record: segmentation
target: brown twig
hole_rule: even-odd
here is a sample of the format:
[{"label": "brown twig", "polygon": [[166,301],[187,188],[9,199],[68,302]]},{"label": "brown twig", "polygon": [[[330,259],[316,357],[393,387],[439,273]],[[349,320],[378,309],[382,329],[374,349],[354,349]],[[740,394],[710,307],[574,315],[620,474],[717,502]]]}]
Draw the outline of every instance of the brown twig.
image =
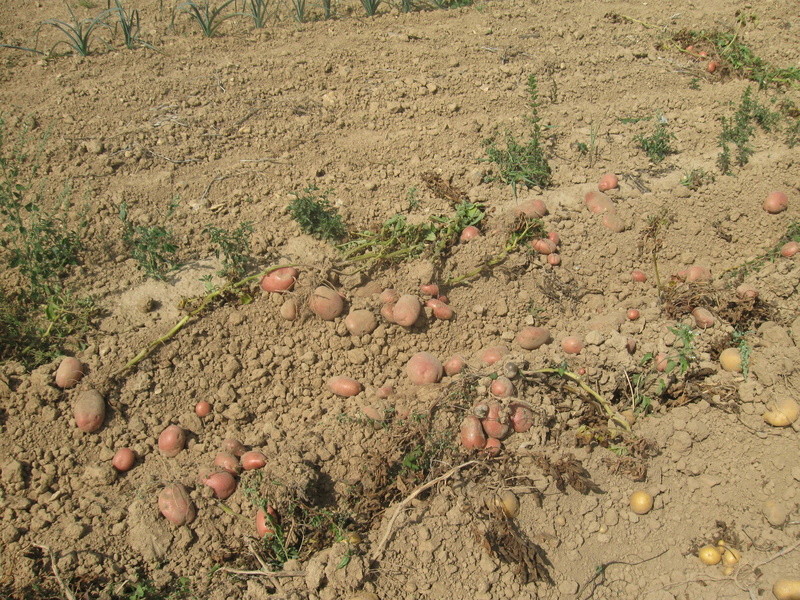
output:
[{"label": "brown twig", "polygon": [[375,563],[380,557],[391,535],[394,524],[402,510],[414,499],[424,491],[449,478],[462,469],[479,462],[476,459],[459,464],[442,475],[418,487],[396,506],[393,514],[388,523],[383,536],[378,544],[373,551],[370,560]]},{"label": "brown twig", "polygon": [[51,562],[51,565],[54,576],[59,586],[62,590],[67,600],[76,600],[75,596],[71,590],[66,585],[62,579],[58,570],[54,554],[49,547],[41,544],[32,544],[36,547],[40,548],[47,553]]}]

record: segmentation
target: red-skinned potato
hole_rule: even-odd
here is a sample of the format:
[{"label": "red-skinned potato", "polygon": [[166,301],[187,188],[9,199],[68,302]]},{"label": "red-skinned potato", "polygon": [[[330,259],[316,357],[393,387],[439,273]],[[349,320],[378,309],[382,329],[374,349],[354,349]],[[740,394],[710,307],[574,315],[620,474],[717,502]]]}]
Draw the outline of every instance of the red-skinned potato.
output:
[{"label": "red-skinned potato", "polygon": [[75,400],[73,413],[76,425],[81,431],[89,433],[97,431],[103,425],[106,410],[104,398],[96,390],[87,390],[80,393]]},{"label": "red-skinned potato", "polygon": [[384,385],[376,390],[376,394],[377,398],[381,399],[385,399],[390,397],[394,392],[394,388],[390,385]]},{"label": "red-skinned potato", "polygon": [[552,231],[547,233],[547,239],[551,240],[557,247],[560,243],[561,239],[560,240],[560,236],[556,231]]},{"label": "red-skinned potato", "polygon": [[491,382],[490,388],[490,392],[494,395],[501,398],[506,398],[514,395],[514,385],[508,377],[503,376],[499,376]]},{"label": "red-skinned potato", "polygon": [[613,202],[606,195],[601,192],[595,191],[591,191],[586,194],[583,201],[591,213],[598,214],[609,212],[613,212],[615,209]]},{"label": "red-skinned potato", "polygon": [[647,276],[642,270],[634,269],[631,273],[631,281],[638,283],[643,283],[647,281]]},{"label": "red-skinned potato", "polygon": [[676,274],[679,278],[684,280],[687,282],[709,282],[713,278],[710,270],[701,266],[692,266]]},{"label": "red-skinned potato", "polygon": [[669,360],[665,353],[657,353],[654,358],[654,363],[657,371],[662,372],[666,371],[669,365]]},{"label": "red-skinned potato", "polygon": [[335,394],[342,397],[350,397],[355,396],[363,390],[362,384],[356,380],[352,378],[344,376],[336,376],[329,379],[327,383],[329,389]]},{"label": "red-skinned potato", "polygon": [[527,326],[520,330],[515,338],[515,340],[520,347],[527,350],[534,350],[549,342],[551,338],[549,330],[542,327]]},{"label": "red-skinned potato", "polygon": [[576,336],[568,336],[562,340],[561,346],[563,351],[568,354],[573,354],[578,355],[583,349],[584,345],[583,341],[580,337]]},{"label": "red-skinned potato", "polygon": [[736,287],[736,292],[738,297],[743,300],[753,300],[757,298],[759,294],[758,290],[751,285],[744,283]]},{"label": "red-skinned potato", "polygon": [[125,447],[117,449],[112,459],[112,466],[118,471],[123,472],[127,472],[134,466],[136,459],[136,454],[132,449]]},{"label": "red-skinned potato", "polygon": [[706,329],[714,326],[715,322],[715,319],[712,313],[708,310],[702,307],[696,307],[691,313],[694,319],[696,326],[702,329]]},{"label": "red-skinned potato", "polygon": [[514,214],[519,215],[523,215],[529,218],[540,218],[546,216],[549,212],[545,203],[541,200],[537,198],[519,203],[514,209]]},{"label": "red-skinned potato", "polygon": [[480,230],[476,227],[471,225],[464,228],[461,233],[459,238],[461,242],[468,242],[480,236],[481,235]]},{"label": "red-skinned potato", "polygon": [[238,474],[240,467],[239,460],[232,453],[223,451],[218,453],[215,457],[213,464],[218,467],[232,474]]},{"label": "red-skinned potato", "polygon": [[446,360],[443,366],[444,371],[447,376],[452,376],[461,372],[466,366],[466,362],[464,358],[460,356],[456,355],[451,357]]},{"label": "red-skinned potato", "polygon": [[618,179],[616,175],[612,173],[602,175],[598,183],[598,189],[600,192],[604,192],[608,190],[618,188]]},{"label": "red-skinned potato", "polygon": [[404,327],[412,327],[418,319],[422,310],[422,305],[417,297],[409,294],[403,294],[395,304],[392,315],[395,323]]},{"label": "red-skinned potato", "polygon": [[497,456],[500,452],[502,448],[502,443],[499,439],[495,438],[489,437],[486,441],[483,451],[490,456]]},{"label": "red-skinned potato", "polygon": [[449,320],[453,318],[454,312],[450,306],[438,299],[431,299],[426,302],[426,306],[431,308],[434,317],[440,320]]},{"label": "red-skinned potato", "polygon": [[350,334],[359,337],[373,332],[377,327],[377,320],[371,311],[364,309],[352,310],[345,318],[344,321],[345,326]]},{"label": "red-skinned potato", "polygon": [[237,457],[241,457],[248,449],[238,440],[233,438],[226,438],[222,444],[223,450],[232,454]]},{"label": "red-skinned potato", "polygon": [[481,420],[482,426],[487,436],[493,438],[502,439],[506,437],[510,430],[508,408],[497,402],[490,402],[488,405],[488,412],[486,417]]},{"label": "red-skinned potato", "polygon": [[158,506],[159,510],[164,517],[173,524],[177,526],[181,526],[191,523],[194,519],[196,515],[196,510],[187,490],[182,484],[176,483],[167,485],[159,494],[158,499]]},{"label": "red-skinned potato", "polygon": [[74,387],[84,375],[82,363],[75,357],[66,356],[61,361],[55,373],[55,385],[62,389],[66,389]]},{"label": "red-skinned potato", "polygon": [[556,253],[552,253],[552,254],[547,255],[547,263],[552,266],[557,266],[561,264],[562,260],[560,254]]},{"label": "red-skinned potato", "polygon": [[781,247],[780,254],[786,258],[790,258],[794,256],[800,252],[800,243],[794,241],[790,241],[785,244]]},{"label": "red-skinned potato", "polygon": [[420,292],[425,295],[434,296],[434,297],[439,295],[439,288],[437,284],[433,283],[425,284],[420,286]]},{"label": "red-skinned potato", "polygon": [[394,323],[394,310],[395,302],[387,302],[381,306],[380,312],[384,319],[390,323]]},{"label": "red-skinned potato", "polygon": [[606,212],[602,217],[601,221],[604,226],[611,231],[615,233],[619,233],[624,232],[626,228],[624,221],[615,213],[610,212]]},{"label": "red-skinned potato", "polygon": [[633,308],[626,310],[626,316],[628,320],[633,321],[638,320],[641,314],[639,310],[634,308]]},{"label": "red-skinned potato", "polygon": [[545,238],[541,238],[531,242],[531,246],[534,250],[540,254],[547,255],[551,254],[556,252],[556,244],[552,240]]},{"label": "red-skinned potato", "polygon": [[261,538],[275,533],[274,525],[277,521],[278,517],[276,510],[271,506],[267,505],[266,510],[260,508],[257,510],[255,518],[255,525],[257,536]]},{"label": "red-skinned potato", "polygon": [[532,427],[534,415],[532,410],[526,405],[519,403],[511,403],[509,407],[511,413],[510,420],[513,431],[518,433],[527,432]]},{"label": "red-skinned potato", "polygon": [[774,191],[769,193],[764,201],[763,206],[765,211],[771,214],[777,214],[787,209],[788,205],[788,198],[785,193],[778,191]]},{"label": "red-skinned potato", "polygon": [[390,288],[386,288],[380,293],[379,299],[382,304],[392,303],[396,303],[400,296],[394,289]]},{"label": "red-skinned potato", "polygon": [[186,443],[186,435],[184,430],[180,427],[176,425],[170,425],[163,430],[158,439],[158,447],[162,454],[167,457],[173,457],[180,453],[184,448]]},{"label": "red-skinned potato", "polygon": [[314,291],[309,298],[309,308],[318,316],[323,320],[330,321],[341,315],[344,309],[344,301],[341,295],[334,290],[326,286],[318,286]]},{"label": "red-skinned potato", "polygon": [[231,496],[236,491],[237,481],[228,471],[220,471],[213,473],[204,479],[202,483],[212,489],[216,498],[224,500]]},{"label": "red-skinned potato", "polygon": [[460,440],[462,445],[468,449],[481,449],[485,447],[486,443],[486,437],[480,420],[475,415],[468,415],[463,420],[460,427]]},{"label": "red-skinned potato", "polygon": [[197,416],[203,418],[207,416],[211,413],[212,406],[209,402],[205,401],[199,401],[195,407],[195,412]]},{"label": "red-skinned potato", "polygon": [[428,352],[420,352],[411,357],[406,366],[406,370],[409,378],[412,383],[418,385],[437,383],[441,379],[443,372],[443,367],[440,361]]},{"label": "red-skinned potato", "polygon": [[267,460],[265,455],[259,451],[252,450],[243,454],[240,460],[244,470],[252,470],[261,468],[265,466]]},{"label": "red-skinned potato", "polygon": [[483,363],[487,365],[492,365],[508,354],[508,348],[502,345],[498,345],[485,348],[478,353],[478,359]]},{"label": "red-skinned potato", "polygon": [[295,283],[300,272],[295,267],[285,267],[274,270],[261,278],[260,283],[261,289],[266,292],[283,292],[291,290]]}]

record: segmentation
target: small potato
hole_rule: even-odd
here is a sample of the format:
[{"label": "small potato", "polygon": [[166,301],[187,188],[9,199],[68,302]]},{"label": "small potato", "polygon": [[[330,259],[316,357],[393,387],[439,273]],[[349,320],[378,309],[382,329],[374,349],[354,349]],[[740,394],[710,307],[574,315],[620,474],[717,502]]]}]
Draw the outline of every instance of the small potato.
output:
[{"label": "small potato", "polygon": [[577,336],[568,336],[562,340],[561,346],[563,351],[568,354],[573,354],[577,355],[583,350],[584,346],[583,340]]},{"label": "small potato", "polygon": [[615,208],[613,203],[603,192],[591,191],[585,195],[584,202],[588,209],[594,214],[598,214],[610,212],[614,212]]},{"label": "small potato", "polygon": [[459,356],[453,356],[446,360],[443,366],[444,371],[447,376],[452,376],[457,374],[461,372],[466,366],[466,362],[463,357]]},{"label": "small potato", "polygon": [[471,225],[464,228],[461,233],[459,238],[461,242],[468,242],[480,236],[481,234],[480,230],[476,227]]},{"label": "small potato", "polygon": [[489,402],[487,416],[480,421],[487,436],[488,437],[502,439],[508,435],[510,430],[509,419],[509,409],[497,402]]},{"label": "small potato", "polygon": [[638,283],[643,283],[647,281],[647,274],[640,270],[636,269],[631,272],[631,281]]},{"label": "small potato", "polygon": [[263,291],[268,292],[285,292],[291,290],[295,283],[300,272],[295,267],[284,267],[273,271],[264,276],[260,281],[260,286]]},{"label": "small potato", "polygon": [[774,427],[786,427],[791,425],[797,420],[800,415],[800,404],[792,398],[787,397],[783,397],[774,401],[771,406],[770,410],[764,413],[763,418],[765,422]]},{"label": "small potato", "polygon": [[381,306],[380,312],[382,317],[387,321],[394,324],[394,312],[395,302],[387,302]]},{"label": "small potato", "polygon": [[420,352],[411,357],[406,366],[406,371],[411,382],[416,385],[421,385],[435,383],[439,382],[443,373],[443,367],[440,361],[428,352]]},{"label": "small potato", "polygon": [[547,263],[552,266],[556,266],[560,265],[562,261],[561,256],[561,255],[557,253],[554,253],[547,255]]},{"label": "small potato", "polygon": [[512,429],[517,433],[523,433],[528,431],[534,425],[534,415],[532,409],[526,405],[519,403],[511,403],[509,407],[511,413],[510,418]]},{"label": "small potato", "polygon": [[631,308],[626,311],[626,316],[628,320],[633,321],[638,320],[641,314],[639,310]]},{"label": "small potato", "polygon": [[531,242],[531,246],[537,253],[545,255],[549,255],[556,252],[557,248],[555,243],[549,239],[545,238],[540,238],[542,239],[537,239]]},{"label": "small potato", "polygon": [[198,417],[203,418],[209,415],[212,410],[212,406],[209,402],[205,401],[199,401],[195,407],[195,412]]},{"label": "small potato", "polygon": [[540,218],[546,216],[549,212],[545,203],[537,198],[532,200],[524,201],[516,206],[513,211],[515,215],[521,215],[530,218]]},{"label": "small potato", "polygon": [[526,350],[533,350],[537,349],[551,340],[550,332],[547,328],[530,326],[526,326],[517,333],[515,340],[519,346]]},{"label": "small potato", "polygon": [[490,386],[490,392],[494,395],[501,398],[506,398],[514,395],[514,385],[508,377],[500,376],[493,380]]},{"label": "small potato", "polygon": [[662,372],[666,372],[670,364],[670,360],[665,353],[657,353],[655,356],[653,361],[657,371]]},{"label": "small potato", "polygon": [[172,457],[176,456],[185,448],[186,440],[186,433],[182,428],[176,425],[170,425],[163,430],[158,439],[158,447],[162,454],[167,457]]},{"label": "small potato", "polygon": [[196,515],[196,510],[187,490],[182,484],[176,483],[167,485],[159,494],[158,499],[158,506],[159,510],[164,517],[173,524],[177,526],[185,525],[191,523],[194,519]]},{"label": "small potato", "polygon": [[735,372],[742,373],[742,363],[741,354],[738,348],[727,348],[722,351],[719,356],[719,362],[723,369],[730,372]]},{"label": "small potato", "polygon": [[714,326],[715,322],[715,319],[712,313],[708,310],[702,307],[697,307],[691,313],[694,319],[696,326],[702,329],[706,329]]},{"label": "small potato", "polygon": [[334,290],[326,286],[318,286],[311,295],[308,302],[310,310],[323,320],[330,321],[341,315],[344,309],[344,300],[340,294]]},{"label": "small potato", "polygon": [[722,555],[722,561],[725,566],[731,566],[737,564],[741,559],[741,554],[736,548],[726,547]]},{"label": "small potato", "polygon": [[622,218],[616,214],[611,212],[606,212],[602,217],[601,221],[604,227],[615,233],[620,233],[626,230],[626,225]]},{"label": "small potato", "polygon": [[352,378],[344,376],[336,376],[329,379],[327,383],[328,388],[335,394],[342,397],[350,397],[358,395],[363,389],[362,384],[356,380]]},{"label": "small potato", "polygon": [[632,511],[638,515],[643,515],[648,513],[653,508],[654,500],[652,495],[643,490],[639,490],[632,493],[629,499],[629,504]]},{"label": "small potato", "polygon": [[439,295],[439,289],[438,285],[434,283],[429,283],[431,284],[426,284],[420,285],[420,292],[425,295],[435,297]]},{"label": "small potato", "polygon": [[773,191],[768,194],[763,203],[763,209],[770,214],[777,214],[786,210],[788,206],[788,198],[785,193],[778,191]]},{"label": "small potato", "polygon": [[268,535],[274,535],[275,532],[274,525],[277,521],[278,517],[276,510],[271,506],[267,505],[266,510],[260,508],[257,510],[255,518],[255,526],[258,537],[262,538]]},{"label": "small potato", "polygon": [[411,327],[416,323],[420,316],[422,309],[422,305],[417,297],[409,294],[406,294],[401,296],[395,304],[392,315],[395,323],[404,327]]},{"label": "small potato", "polygon": [[772,591],[773,594],[777,600],[800,600],[800,579],[791,580],[789,579],[779,579],[773,584]]},{"label": "small potato", "polygon": [[234,475],[238,474],[240,470],[240,464],[238,459],[232,453],[223,451],[218,453],[215,457],[213,464],[218,467]]},{"label": "small potato", "polygon": [[503,490],[496,495],[494,499],[494,505],[498,508],[509,518],[514,518],[519,514],[520,508],[520,503],[518,497],[510,490]]},{"label": "small potato", "polygon": [[454,317],[454,312],[452,308],[448,305],[440,302],[437,306],[433,307],[433,316],[437,319],[445,321],[450,320]]},{"label": "small potato", "polygon": [[483,452],[490,456],[497,456],[500,452],[502,448],[502,442],[496,438],[490,437],[486,439],[486,443],[483,449]]},{"label": "small potato", "polygon": [[698,557],[700,561],[709,566],[719,564],[722,558],[722,555],[718,547],[709,545],[703,547],[698,550]]},{"label": "small potato", "polygon": [[380,293],[379,299],[382,304],[392,303],[396,303],[400,296],[395,290],[390,288],[386,288]]},{"label": "small potato", "polygon": [[224,500],[231,496],[235,492],[237,485],[236,479],[228,471],[220,471],[211,474],[201,482],[212,489],[216,498]]},{"label": "small potato", "polygon": [[757,289],[751,285],[747,284],[740,284],[736,289],[736,293],[739,298],[743,300],[753,300],[759,297],[759,293]]},{"label": "small potato", "polygon": [[685,282],[709,282],[713,278],[710,270],[701,266],[690,266],[685,273]]},{"label": "small potato", "polygon": [[478,353],[478,359],[483,363],[487,365],[493,365],[507,355],[509,351],[507,347],[502,345],[498,345],[485,348]]},{"label": "small potato", "polygon": [[781,248],[780,253],[782,257],[789,258],[793,257],[800,252],[800,243],[792,241],[785,243]]},{"label": "small potato", "polygon": [[344,321],[345,326],[350,334],[359,337],[373,332],[377,327],[377,320],[371,310],[361,309],[351,311],[345,318]]},{"label": "small potato", "polygon": [[618,188],[618,179],[616,175],[612,173],[602,175],[598,183],[598,189],[600,192],[604,192],[608,190]]},{"label": "small potato", "polygon": [[65,356],[61,361],[55,373],[54,379],[56,386],[62,389],[68,389],[74,387],[80,381],[84,374],[83,365],[76,357]]},{"label": "small potato", "polygon": [[127,472],[134,466],[136,459],[136,454],[132,449],[125,447],[117,449],[112,459],[112,466],[118,471],[123,472]]},{"label": "small potato", "polygon": [[376,394],[377,398],[381,399],[385,399],[390,397],[394,392],[394,388],[390,385],[384,385],[376,390]]},{"label": "small potato", "polygon": [[103,424],[105,417],[106,406],[103,398],[96,390],[87,390],[80,393],[77,397],[74,404],[73,412],[76,425],[81,431],[89,433],[97,431]]},{"label": "small potato", "polygon": [[475,415],[468,415],[462,421],[460,429],[460,440],[462,445],[468,449],[481,449],[485,447],[486,443],[486,437],[480,420]]},{"label": "small potato", "polygon": [[238,440],[233,438],[228,438],[223,441],[222,446],[225,451],[230,453],[237,457],[241,457],[248,449]]},{"label": "small potato", "polygon": [[294,298],[289,298],[282,304],[279,310],[280,316],[285,320],[289,321],[293,321],[297,319],[298,313],[298,308],[297,303]]},{"label": "small potato", "polygon": [[243,469],[247,471],[261,468],[265,466],[267,461],[266,456],[260,451],[251,450],[243,454],[240,459]]}]

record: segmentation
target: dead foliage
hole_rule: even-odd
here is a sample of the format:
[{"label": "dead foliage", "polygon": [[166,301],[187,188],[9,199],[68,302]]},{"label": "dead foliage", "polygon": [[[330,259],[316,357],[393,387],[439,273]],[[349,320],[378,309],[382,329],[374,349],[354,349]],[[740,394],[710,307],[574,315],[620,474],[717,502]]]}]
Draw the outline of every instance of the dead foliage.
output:
[{"label": "dead foliage", "polygon": [[776,316],[776,310],[770,304],[760,298],[739,298],[733,289],[717,290],[707,283],[690,282],[666,287],[662,294],[664,314],[670,318],[678,320],[690,314],[696,307],[702,307],[711,311],[721,320],[731,325],[738,331],[746,331],[754,329],[767,321],[774,320]]},{"label": "dead foliage", "polygon": [[599,493],[604,493],[602,489],[591,480],[591,476],[579,460],[570,453],[554,462],[543,454],[535,452],[532,456],[534,462],[545,474],[553,479],[558,491],[565,492],[568,485],[580,493],[585,495],[590,492]]},{"label": "dead foliage", "polygon": [[687,551],[683,555],[696,555],[701,547],[708,545],[715,545],[720,541],[724,541],[727,546],[742,550],[742,541],[735,528],[735,524],[728,525],[725,521],[717,520],[715,523],[715,530],[710,536],[694,539]]},{"label": "dead foliage", "polygon": [[553,585],[553,581],[546,567],[551,565],[542,548],[529,539],[527,535],[519,528],[515,520],[506,516],[500,509],[495,509],[484,533],[479,534],[480,543],[491,555],[496,557],[501,561],[512,566],[512,570],[523,584],[541,580]]},{"label": "dead foliage", "polygon": [[436,197],[447,201],[454,205],[458,204],[469,199],[467,193],[461,189],[453,185],[452,182],[447,182],[438,174],[429,171],[421,174],[421,178],[428,188]]},{"label": "dead foliage", "polygon": [[622,475],[629,477],[633,481],[638,482],[645,481],[647,477],[647,465],[644,459],[632,456],[617,456],[613,455],[603,457],[602,461],[608,469],[610,473]]}]

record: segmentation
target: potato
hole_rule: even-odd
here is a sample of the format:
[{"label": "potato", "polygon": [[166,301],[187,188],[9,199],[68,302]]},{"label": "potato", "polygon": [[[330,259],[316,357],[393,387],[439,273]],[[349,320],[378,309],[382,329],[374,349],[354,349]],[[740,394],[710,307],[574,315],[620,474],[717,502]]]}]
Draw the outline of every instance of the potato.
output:
[{"label": "potato", "polygon": [[66,389],[74,387],[84,375],[83,364],[75,357],[66,356],[61,361],[55,373],[54,379],[56,386],[62,389]]},{"label": "potato", "polygon": [[103,424],[105,417],[106,406],[103,398],[100,393],[94,390],[87,390],[80,393],[75,400],[73,411],[75,422],[77,426],[81,431],[89,433],[97,431]]},{"label": "potato", "polygon": [[443,369],[441,362],[435,357],[427,352],[419,352],[410,358],[406,366],[406,370],[409,378],[413,384],[420,385],[435,383],[441,380]]},{"label": "potato", "polygon": [[530,218],[540,218],[545,216],[549,213],[547,206],[541,199],[536,198],[518,204],[513,210],[514,215],[521,215]]},{"label": "potato", "polygon": [[495,345],[497,346],[492,346],[482,349],[478,354],[478,359],[486,365],[492,365],[507,355],[509,351],[507,347],[503,345]]},{"label": "potato", "polygon": [[483,450],[487,455],[491,456],[495,456],[499,454],[502,448],[502,443],[498,438],[488,437],[484,446]]},{"label": "potato", "polygon": [[800,252],[800,243],[794,241],[790,241],[785,244],[781,247],[780,253],[782,257],[790,258],[794,256]]},{"label": "potato", "polygon": [[345,326],[350,334],[359,337],[373,332],[377,327],[377,320],[375,316],[370,310],[362,309],[353,310],[345,317],[344,322]]},{"label": "potato", "polygon": [[519,514],[520,508],[520,503],[518,498],[514,492],[510,490],[503,490],[496,495],[494,499],[494,505],[498,508],[509,518],[514,518]]},{"label": "potato", "polygon": [[400,296],[394,289],[390,288],[386,288],[380,293],[379,299],[382,304],[392,303],[396,303]]},{"label": "potato", "polygon": [[461,372],[466,366],[466,362],[463,357],[457,355],[451,357],[446,360],[443,366],[444,371],[447,376],[452,376]]},{"label": "potato", "polygon": [[723,369],[730,372],[742,372],[742,365],[741,354],[738,348],[726,348],[719,354],[719,362]]},{"label": "potato", "polygon": [[285,320],[289,321],[293,321],[297,319],[298,311],[297,303],[294,298],[289,298],[282,304],[279,310],[280,316]]},{"label": "potato", "polygon": [[274,270],[263,277],[260,281],[260,286],[263,291],[270,292],[285,292],[291,290],[295,283],[300,272],[295,267],[285,267]]},{"label": "potato", "polygon": [[232,453],[223,451],[218,453],[215,457],[213,464],[218,467],[234,475],[240,471],[240,464],[238,459]]},{"label": "potato", "polygon": [[588,209],[595,214],[599,214],[609,212],[614,212],[615,208],[613,203],[604,193],[597,191],[591,191],[585,195],[584,202]]},{"label": "potato", "polygon": [[344,376],[336,376],[329,379],[327,383],[328,388],[335,394],[342,397],[350,397],[358,395],[363,389],[362,384],[356,380],[352,378]]},{"label": "potato", "polygon": [[534,414],[530,407],[524,404],[512,402],[509,407],[510,413],[510,421],[514,432],[520,433],[527,432],[533,425]]},{"label": "potato", "polygon": [[638,283],[643,283],[647,281],[647,275],[642,270],[634,269],[631,273],[631,281]]},{"label": "potato", "polygon": [[197,416],[203,418],[207,416],[211,413],[212,406],[209,402],[205,401],[199,401],[195,406],[195,412]]},{"label": "potato", "polygon": [[784,427],[792,425],[796,421],[800,415],[800,405],[793,398],[783,397],[771,403],[771,409],[764,413],[763,417],[764,421],[770,425],[777,427]]},{"label": "potato", "polygon": [[653,508],[654,500],[652,495],[643,490],[637,490],[630,495],[629,502],[630,508],[636,515],[643,515],[648,513]]},{"label": "potato", "polygon": [[162,454],[167,457],[172,457],[176,456],[184,449],[186,442],[186,433],[182,428],[176,425],[170,425],[163,430],[158,439],[158,447]]},{"label": "potato", "polygon": [[236,491],[237,481],[228,471],[220,471],[211,474],[201,482],[212,489],[216,498],[224,500],[231,496]]},{"label": "potato", "polygon": [[426,284],[420,285],[420,292],[425,295],[432,296],[430,297],[435,297],[439,296],[439,288],[437,284],[433,283]]},{"label": "potato", "polygon": [[278,515],[276,511],[273,507],[268,505],[266,509],[260,508],[257,510],[255,518],[255,526],[257,535],[262,538],[268,535],[273,535],[275,532],[273,523],[277,522]]},{"label": "potato", "polygon": [[604,192],[608,190],[618,188],[618,179],[616,175],[612,173],[602,175],[598,183],[598,189],[600,192]]},{"label": "potato", "polygon": [[721,561],[722,557],[721,553],[718,547],[708,545],[698,549],[698,557],[700,561],[707,565],[716,565]]},{"label": "potato", "polygon": [[260,451],[251,450],[242,455],[240,461],[244,470],[252,470],[261,468],[265,466],[267,461],[266,456]]},{"label": "potato", "polygon": [[542,239],[537,239],[531,242],[531,248],[540,254],[549,255],[556,252],[556,244],[549,239],[545,238],[540,238]]},{"label": "potato", "polygon": [[615,233],[620,233],[626,230],[626,225],[622,218],[613,212],[606,212],[602,217],[601,222],[606,228]]},{"label": "potato", "polygon": [[641,312],[637,309],[631,308],[626,311],[626,316],[628,320],[633,321],[638,320],[640,316]]},{"label": "potato", "polygon": [[490,392],[494,395],[501,398],[506,398],[514,395],[514,385],[508,377],[500,376],[493,380],[490,386]]},{"label": "potato", "polygon": [[167,485],[159,494],[158,499],[158,506],[159,510],[164,517],[173,524],[179,526],[188,524],[192,522],[196,515],[196,510],[187,490],[182,484],[176,483]]},{"label": "potato", "polygon": [[510,432],[509,417],[509,410],[506,406],[502,405],[498,402],[489,402],[487,416],[480,421],[487,436],[492,438],[501,439],[505,438]]},{"label": "potato", "polygon": [[753,300],[758,298],[759,294],[758,290],[750,284],[743,283],[736,288],[736,293],[739,298],[743,300]]},{"label": "potato", "polygon": [[380,311],[381,316],[387,321],[394,324],[394,310],[395,302],[387,302],[382,305]]},{"label": "potato", "polygon": [[773,191],[768,194],[763,203],[763,209],[770,214],[777,214],[787,209],[788,205],[788,198],[785,193],[778,191]]},{"label": "potato", "polygon": [[225,451],[228,452],[237,457],[241,457],[248,449],[238,440],[233,438],[228,438],[223,441],[222,446]]},{"label": "potato", "polygon": [[800,580],[780,579],[773,584],[772,591],[773,594],[777,600],[800,600]]},{"label": "potato", "polygon": [[527,326],[520,330],[515,338],[515,340],[520,347],[527,350],[533,350],[537,349],[551,340],[550,332],[548,329],[541,327]]},{"label": "potato", "polygon": [[392,315],[395,323],[404,327],[411,327],[417,322],[422,310],[422,305],[417,297],[409,294],[403,294],[395,304]]},{"label": "potato", "polygon": [[454,312],[450,306],[438,299],[430,299],[425,304],[425,306],[431,308],[434,317],[440,320],[449,320],[453,318]]},{"label": "potato", "polygon": [[701,266],[691,266],[683,272],[685,281],[688,282],[709,282],[712,278],[712,274],[709,269]]},{"label": "potato", "polygon": [[561,255],[557,253],[554,253],[547,255],[547,263],[552,266],[557,266],[561,264],[562,258],[561,260]]},{"label": "potato", "polygon": [[460,440],[462,445],[468,449],[483,449],[486,444],[486,439],[481,422],[475,415],[468,415],[463,420],[460,427]]},{"label": "potato", "polygon": [[577,336],[568,336],[562,340],[561,345],[564,352],[568,354],[573,354],[577,355],[583,350],[584,346],[583,340]]},{"label": "potato", "polygon": [[132,449],[125,447],[117,449],[112,459],[112,466],[118,471],[123,472],[127,472],[134,466],[136,459],[136,454]]},{"label": "potato", "polygon": [[480,230],[476,227],[471,225],[464,228],[461,233],[459,238],[461,242],[468,242],[480,236],[481,234]]},{"label": "potato", "polygon": [[697,307],[691,313],[694,319],[696,326],[702,329],[706,329],[714,326],[715,322],[715,318],[711,312],[705,308],[701,307]]},{"label": "potato", "polygon": [[309,299],[309,309],[322,319],[328,321],[332,321],[342,313],[344,309],[344,300],[340,294],[334,290],[326,286],[319,286],[314,290]]}]

